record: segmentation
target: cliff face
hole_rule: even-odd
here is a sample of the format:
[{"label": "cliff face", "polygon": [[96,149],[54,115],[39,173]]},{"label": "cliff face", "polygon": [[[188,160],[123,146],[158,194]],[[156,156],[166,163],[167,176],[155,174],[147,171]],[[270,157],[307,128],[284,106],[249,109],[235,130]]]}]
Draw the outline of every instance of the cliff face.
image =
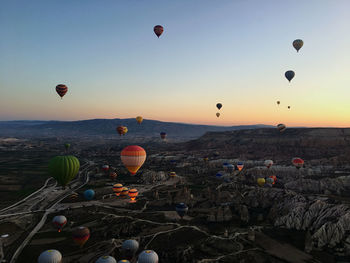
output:
[{"label": "cliff face", "polygon": [[243,130],[222,132],[209,132],[197,140],[193,140],[188,142],[183,145],[188,151],[218,151],[222,157],[240,157],[246,159],[270,159],[282,161],[288,160],[289,163],[292,157],[299,156],[305,160],[326,161],[333,164],[342,165],[350,161],[350,128],[291,128],[282,133],[275,129],[266,128],[266,129]]}]

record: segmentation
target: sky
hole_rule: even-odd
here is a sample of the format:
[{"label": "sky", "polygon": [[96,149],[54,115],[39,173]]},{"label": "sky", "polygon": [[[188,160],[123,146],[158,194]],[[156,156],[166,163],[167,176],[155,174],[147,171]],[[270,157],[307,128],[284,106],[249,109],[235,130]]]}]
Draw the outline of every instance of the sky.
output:
[{"label": "sky", "polygon": [[[98,118],[130,118],[140,115],[147,119],[177,122],[222,125],[259,124],[320,127],[350,127],[350,0],[296,0],[292,1],[270,0],[158,0],[123,1],[119,0],[21,0],[1,0],[0,21],[0,120],[76,120]],[[61,101],[54,87],[62,83],[67,85],[68,92]],[[292,45],[293,40],[301,38],[305,42],[298,54]],[[159,24],[164,26],[164,32],[158,40],[152,28]],[[296,75],[290,83],[285,79],[284,72],[288,70],[294,70]],[[215,105],[219,102],[223,104],[218,119],[215,114],[219,111]],[[278,107],[276,100],[282,101]]]}]

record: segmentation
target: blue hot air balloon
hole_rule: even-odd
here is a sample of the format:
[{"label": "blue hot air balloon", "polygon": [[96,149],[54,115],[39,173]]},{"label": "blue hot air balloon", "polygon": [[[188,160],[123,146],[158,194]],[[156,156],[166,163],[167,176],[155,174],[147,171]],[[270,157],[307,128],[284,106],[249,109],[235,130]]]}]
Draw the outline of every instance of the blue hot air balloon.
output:
[{"label": "blue hot air balloon", "polygon": [[176,211],[181,218],[182,219],[187,212],[188,210],[188,206],[184,203],[180,203],[176,205]]},{"label": "blue hot air balloon", "polygon": [[95,191],[91,189],[89,189],[84,192],[84,196],[86,200],[91,200],[93,199],[95,195]]}]

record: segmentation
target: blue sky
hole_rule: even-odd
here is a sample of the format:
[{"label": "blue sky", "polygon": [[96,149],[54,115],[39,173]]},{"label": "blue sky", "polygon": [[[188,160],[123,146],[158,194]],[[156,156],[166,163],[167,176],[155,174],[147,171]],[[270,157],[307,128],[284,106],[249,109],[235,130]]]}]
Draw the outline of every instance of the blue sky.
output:
[{"label": "blue sky", "polygon": [[[24,119],[71,120],[94,118],[126,118],[141,115],[146,118],[173,121],[226,125],[256,123],[274,124],[282,122],[292,125],[327,126],[350,126],[349,86],[350,78],[350,32],[350,1],[345,0],[273,1],[245,0],[195,1],[110,1],[98,0],[29,1],[3,0],[0,12],[0,85],[2,90],[0,100],[0,120]],[[55,91],[55,86],[60,83],[66,84],[70,90],[61,102]],[[305,44],[298,54],[291,45],[295,38],[302,38]],[[162,24],[165,30],[159,39],[153,34],[153,25]],[[284,77],[284,72],[292,68],[297,74],[290,84]],[[215,116],[217,102],[223,102],[220,119]],[[281,101],[280,108],[276,107],[276,99]],[[287,111],[287,105],[291,105],[293,110]]]}]

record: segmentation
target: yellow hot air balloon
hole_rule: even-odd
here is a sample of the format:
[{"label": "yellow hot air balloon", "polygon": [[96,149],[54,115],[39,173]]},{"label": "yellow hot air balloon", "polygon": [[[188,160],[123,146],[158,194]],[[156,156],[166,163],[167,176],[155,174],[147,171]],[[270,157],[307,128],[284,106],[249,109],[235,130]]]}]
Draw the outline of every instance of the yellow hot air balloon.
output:
[{"label": "yellow hot air balloon", "polygon": [[176,177],[176,175],[177,177],[176,172],[170,172],[169,175],[171,177]]},{"label": "yellow hot air balloon", "polygon": [[264,186],[265,182],[265,178],[259,178],[258,177],[257,182],[260,187]]},{"label": "yellow hot air balloon", "polygon": [[136,173],[140,168],[142,166],[146,159],[146,152],[142,147],[134,145],[130,146],[128,146],[123,149],[121,153],[121,159],[124,165],[132,175],[136,174]]},{"label": "yellow hot air balloon", "polygon": [[140,124],[142,123],[143,119],[143,117],[141,116],[137,116],[136,119],[137,123]]}]

